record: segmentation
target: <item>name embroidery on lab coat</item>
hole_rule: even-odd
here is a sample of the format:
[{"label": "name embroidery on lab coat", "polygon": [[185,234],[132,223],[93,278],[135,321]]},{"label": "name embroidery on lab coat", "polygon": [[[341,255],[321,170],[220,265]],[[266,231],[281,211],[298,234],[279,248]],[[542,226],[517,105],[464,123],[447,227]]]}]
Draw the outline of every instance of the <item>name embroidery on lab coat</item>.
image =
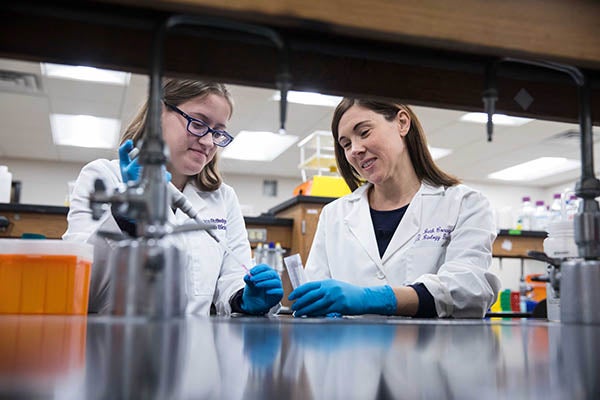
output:
[{"label": "name embroidery on lab coat", "polygon": [[452,230],[451,228],[446,228],[439,226],[436,227],[426,228],[420,233],[416,235],[415,243],[423,241],[426,242],[440,242],[443,244],[447,243],[450,239],[450,235]]},{"label": "name embroidery on lab coat", "polygon": [[222,230],[226,230],[227,220],[223,218],[207,218],[209,219],[204,219],[203,222],[211,224],[214,224],[218,227],[215,229]]}]

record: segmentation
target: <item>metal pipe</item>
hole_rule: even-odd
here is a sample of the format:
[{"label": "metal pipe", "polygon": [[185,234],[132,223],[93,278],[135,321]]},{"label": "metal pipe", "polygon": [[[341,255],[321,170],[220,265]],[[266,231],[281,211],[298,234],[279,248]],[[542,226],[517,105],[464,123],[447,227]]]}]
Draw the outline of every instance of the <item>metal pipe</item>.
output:
[{"label": "metal pipe", "polygon": [[249,34],[263,37],[271,41],[278,49],[280,53],[280,65],[281,71],[277,77],[277,85],[281,91],[280,111],[281,125],[280,132],[285,132],[285,124],[287,104],[287,92],[291,85],[291,75],[289,71],[288,47],[282,37],[274,30],[261,26],[242,23],[223,19],[184,15],[174,15],[169,17],[155,29],[151,59],[150,86],[148,120],[148,129],[140,149],[139,163],[144,167],[142,177],[139,186],[151,193],[147,198],[148,202],[145,212],[146,218],[139,219],[140,227],[144,235],[157,236],[164,234],[163,228],[167,221],[168,193],[162,167],[167,161],[166,149],[162,136],[161,116],[163,92],[162,85],[162,78],[165,40],[168,31],[175,27],[185,25],[240,31]]},{"label": "metal pipe", "polygon": [[185,15],[176,15],[171,17],[166,21],[167,30],[176,26],[186,25],[221,29],[242,32],[248,34],[265,38],[275,45],[279,52],[279,71],[276,77],[276,87],[281,91],[280,100],[280,133],[285,133],[285,126],[287,110],[287,93],[291,87],[291,75],[289,65],[289,46],[284,38],[276,31],[267,27],[230,20],[213,17],[209,17]]},{"label": "metal pipe", "polygon": [[[501,62],[513,62],[527,64],[551,69],[562,72],[570,76],[578,87],[579,114],[581,149],[581,179],[576,185],[575,193],[584,200],[574,219],[574,233],[580,259],[569,260],[565,259],[561,260],[560,269],[554,263],[549,276],[555,293],[549,292],[548,301],[557,301],[560,292],[560,320],[565,323],[588,324],[600,324],[600,310],[598,306],[600,299],[600,208],[595,198],[600,196],[600,182],[595,176],[593,158],[593,141],[592,130],[590,84],[583,73],[575,67],[552,62],[504,58],[492,62],[492,69]],[[559,280],[559,291],[556,290],[556,284]]]},{"label": "metal pipe", "polygon": [[484,109],[487,116],[487,122],[486,126],[487,132],[487,141],[491,143],[493,134],[493,116],[495,113],[495,104],[498,98],[498,94],[496,86],[496,62],[491,62],[486,65],[485,76],[485,89],[482,95],[482,99],[484,104]]}]

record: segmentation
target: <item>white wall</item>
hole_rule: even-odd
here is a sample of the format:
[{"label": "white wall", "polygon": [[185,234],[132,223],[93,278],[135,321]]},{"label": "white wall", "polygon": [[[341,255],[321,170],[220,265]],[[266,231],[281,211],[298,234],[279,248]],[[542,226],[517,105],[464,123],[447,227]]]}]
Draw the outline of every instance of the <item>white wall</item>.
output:
[{"label": "white wall", "polygon": [[[13,174],[13,179],[22,181],[21,204],[64,205],[68,189],[67,182],[76,179],[83,164],[75,163],[50,162],[16,159],[1,159],[0,164],[6,165]],[[235,189],[241,204],[248,210],[247,215],[255,216],[292,197],[293,189],[302,182],[299,173],[298,178],[285,178],[273,176],[255,176],[224,173],[224,180]],[[565,187],[574,188],[574,182],[546,189],[513,186],[507,185],[493,185],[474,182],[464,182],[468,185],[483,192],[488,198],[497,215],[497,222],[500,228],[510,228],[504,224],[509,223],[515,217],[523,195],[530,195],[533,201],[542,199],[548,202],[552,199],[553,193],[562,191]],[[278,195],[274,197],[263,196],[263,180],[278,180]],[[511,217],[502,219],[502,209],[510,208]]]},{"label": "white wall", "polygon": [[76,163],[47,162],[34,160],[12,159],[1,159],[0,164],[7,165],[9,170],[13,175],[13,180],[21,181],[21,192],[20,203],[25,204],[48,205],[57,206],[64,206],[68,193],[68,182],[76,179],[80,171],[84,164]]},{"label": "white wall", "polygon": [[[553,192],[546,189],[505,185],[494,185],[471,182],[463,182],[467,185],[484,193],[490,202],[493,209],[496,215],[496,224],[499,229],[508,229],[514,227],[507,224],[514,223],[523,197],[530,196],[532,201],[543,200],[547,203],[552,199]],[[510,259],[506,258],[502,259],[494,258],[491,269],[500,279],[502,284],[502,289],[518,290],[521,271],[521,260],[517,259]],[[524,275],[542,273],[546,273],[546,264],[537,261],[527,260],[523,264],[523,269]]]},{"label": "white wall", "polygon": [[[59,206],[64,206],[68,190],[68,182],[76,179],[84,163],[72,163],[50,162],[16,159],[7,159],[3,158],[0,163],[8,166],[9,170],[13,175],[13,180],[18,180],[22,183],[20,203]],[[249,211],[244,214],[250,216],[256,216],[292,197],[293,189],[302,182],[299,174],[297,179],[265,176],[261,177],[246,175],[223,174],[225,182],[235,189],[243,209]],[[274,197],[263,196],[263,180],[278,180],[278,195]]]},{"label": "white wall", "polygon": [[[303,182],[299,174],[297,179],[268,176],[236,175],[223,173],[223,177],[225,182],[234,188],[241,204],[244,215],[249,216],[256,216],[289,199],[293,196],[293,189]],[[268,197],[263,194],[263,180],[276,180],[278,188],[277,197]]]},{"label": "white wall", "polygon": [[[11,159],[1,159],[0,164],[7,164],[15,180],[22,181],[21,203],[63,206],[68,190],[67,182],[76,179],[83,164],[71,163],[47,162]],[[235,189],[246,216],[255,216],[291,198],[294,188],[302,182],[299,175],[297,179],[265,176],[261,177],[248,175],[224,174],[224,180]],[[493,185],[474,182],[464,182],[470,186],[481,191],[487,196],[496,213],[498,228],[508,228],[512,226],[502,226],[513,222],[523,196],[528,195],[534,200],[542,199],[547,202],[551,200],[554,192],[561,192],[565,187],[574,188],[574,182],[545,189],[504,185]],[[492,269],[501,279],[503,287],[518,291],[521,261],[516,259],[494,259]],[[545,273],[545,264],[529,260],[524,263],[524,274]],[[266,179],[278,181],[278,193],[276,197],[268,197],[263,194],[263,182]]]},{"label": "white wall", "polygon": [[469,182],[464,183],[484,193],[488,198],[491,204],[495,214],[498,229],[513,229],[516,221],[518,212],[520,208],[522,197],[529,196],[533,203],[538,200],[543,200],[548,206],[553,198],[553,194],[570,185],[561,185],[559,189],[553,188],[537,188],[521,186],[514,186],[502,184],[494,185]]}]

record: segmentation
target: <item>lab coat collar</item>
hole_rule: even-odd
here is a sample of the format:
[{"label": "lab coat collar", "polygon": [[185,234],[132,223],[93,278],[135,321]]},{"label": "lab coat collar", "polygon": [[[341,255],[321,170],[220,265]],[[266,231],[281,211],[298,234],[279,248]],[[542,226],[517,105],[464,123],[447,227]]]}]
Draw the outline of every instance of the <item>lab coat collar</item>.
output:
[{"label": "lab coat collar", "polygon": [[384,264],[395,254],[399,251],[404,252],[408,250],[410,246],[407,246],[414,238],[419,231],[421,226],[424,199],[429,196],[435,196],[442,195],[445,191],[444,187],[438,186],[433,186],[426,183],[422,182],[419,189],[411,201],[385,252],[382,258]]},{"label": "lab coat collar", "polygon": [[445,188],[431,185],[422,182],[420,188],[411,201],[407,210],[399,226],[393,236],[382,258],[380,257],[374,232],[368,200],[368,191],[371,185],[370,183],[365,184],[346,197],[351,206],[350,210],[344,219],[345,223],[372,260],[383,271],[383,264],[395,253],[400,250],[405,252],[408,248],[407,244],[412,240],[419,230],[422,210],[422,200],[423,196],[437,195],[443,194]]},{"label": "lab coat collar", "polygon": [[370,214],[368,199],[368,188],[372,185],[368,183],[357,189],[351,194],[344,198],[345,201],[349,202],[350,210],[344,218],[345,223],[359,244],[365,251],[381,272],[384,269],[379,254],[373,226]]},{"label": "lab coat collar", "polygon": [[445,187],[441,186],[434,186],[424,182],[422,182],[420,190],[417,192],[417,196],[420,192],[421,195],[436,195],[443,194],[445,191]]},{"label": "lab coat collar", "polygon": [[[429,184],[423,181],[415,197],[420,194],[421,195],[432,195],[444,193],[445,189],[443,186],[434,186]],[[346,200],[351,202],[359,200],[367,195],[369,188],[373,185],[370,183],[366,183],[358,188],[350,194],[345,197]]]}]

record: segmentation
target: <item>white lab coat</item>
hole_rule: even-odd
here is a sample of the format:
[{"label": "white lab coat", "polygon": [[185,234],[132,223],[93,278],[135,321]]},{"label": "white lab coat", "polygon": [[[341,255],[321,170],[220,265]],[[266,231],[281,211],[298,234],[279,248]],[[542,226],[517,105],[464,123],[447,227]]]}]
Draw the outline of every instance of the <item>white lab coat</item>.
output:
[{"label": "white lab coat", "polygon": [[488,271],[492,258],[492,244],[496,236],[496,231],[489,202],[482,194],[464,185],[458,185],[446,188],[433,186],[423,183],[409,205],[384,254],[380,257],[374,232],[367,195],[370,184],[363,185],[350,194],[334,201],[323,208],[306,266],[307,279],[312,280],[335,279],[362,286],[388,285],[396,287],[422,282],[433,296],[438,317],[482,317],[495,299],[500,286],[498,278]]},{"label": "white lab coat", "polygon": [[[103,179],[109,194],[123,185],[118,160],[109,161],[102,159],[87,164],[80,173],[70,200],[70,209],[68,215],[68,228],[62,239],[67,240],[91,243],[95,245],[94,258],[92,269],[89,300],[89,312],[103,312],[108,311],[108,293],[109,273],[106,262],[112,245],[108,240],[97,235],[97,231],[121,232],[110,211],[106,212],[99,221],[92,220],[88,194],[93,191],[94,181],[98,178]],[[185,251],[186,292],[188,300],[186,314],[209,315],[210,305],[214,303],[219,314],[229,314],[231,310],[229,301],[232,295],[245,285],[243,278],[245,271],[205,232],[197,231],[165,237],[168,243],[172,243]],[[222,184],[218,190],[211,192],[203,192],[189,182],[182,191],[198,211],[201,218],[219,226],[215,231],[219,238],[229,246],[239,259],[249,265],[251,261],[251,252],[244,221],[236,194],[230,186]],[[177,225],[193,221],[179,209],[174,213],[169,209],[168,222]]]}]

